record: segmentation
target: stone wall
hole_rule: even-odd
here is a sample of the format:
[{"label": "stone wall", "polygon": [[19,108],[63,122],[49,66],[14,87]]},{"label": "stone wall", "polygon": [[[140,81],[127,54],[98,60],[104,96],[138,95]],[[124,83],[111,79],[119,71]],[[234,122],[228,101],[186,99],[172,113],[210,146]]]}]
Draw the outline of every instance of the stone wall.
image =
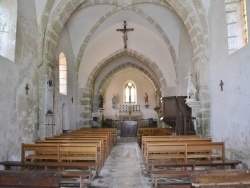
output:
[{"label": "stone wall", "polygon": [[[229,54],[227,42],[227,33],[226,16],[225,11],[220,11],[226,7],[224,1],[218,1],[214,0],[211,5],[209,15],[210,25],[212,40],[212,54],[210,62],[209,60],[211,73],[210,77],[211,95],[211,134],[214,141],[225,141],[229,158],[243,160],[245,167],[249,167],[250,156],[249,158],[250,150],[250,125],[249,127],[250,118],[249,114],[250,110],[249,94],[250,94],[249,86],[250,76],[250,65],[249,63],[250,57],[249,53],[250,49],[249,43],[242,48],[230,55]],[[250,14],[250,2],[247,3],[248,17]],[[220,85],[220,80],[224,81],[223,92],[221,89]],[[249,18],[248,20],[248,25],[250,25]]]},{"label": "stone wall", "polygon": [[[0,137],[1,146],[0,147],[0,160],[19,160],[20,158],[21,142],[30,142],[37,138],[36,131],[38,127],[38,78],[39,72],[35,60],[37,56],[37,28],[35,6],[34,2],[21,1],[22,3],[17,2],[18,6],[17,18],[16,54],[15,61],[10,61],[1,56],[0,59],[0,84],[1,88],[0,97],[0,122],[1,126]],[[27,84],[29,89],[26,95],[25,88]]]}]

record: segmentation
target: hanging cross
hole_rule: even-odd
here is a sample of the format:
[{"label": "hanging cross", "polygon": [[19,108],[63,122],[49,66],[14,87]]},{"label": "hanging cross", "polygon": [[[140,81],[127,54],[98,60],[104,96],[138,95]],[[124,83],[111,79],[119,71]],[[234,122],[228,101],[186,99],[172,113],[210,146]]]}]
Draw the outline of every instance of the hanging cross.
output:
[{"label": "hanging cross", "polygon": [[222,92],[223,90],[223,86],[224,84],[222,80],[221,79],[219,86],[220,84],[221,90]]},{"label": "hanging cross", "polygon": [[29,91],[28,83],[26,83],[26,88],[25,86],[26,94],[27,96],[28,94],[28,89]]},{"label": "hanging cross", "polygon": [[127,33],[128,31],[132,31],[135,29],[131,28],[128,28],[127,30],[126,26],[127,24],[125,20],[123,26],[124,24],[124,28],[122,29],[117,29],[117,31],[123,32],[124,47],[125,48],[127,48],[127,42],[128,38]]}]

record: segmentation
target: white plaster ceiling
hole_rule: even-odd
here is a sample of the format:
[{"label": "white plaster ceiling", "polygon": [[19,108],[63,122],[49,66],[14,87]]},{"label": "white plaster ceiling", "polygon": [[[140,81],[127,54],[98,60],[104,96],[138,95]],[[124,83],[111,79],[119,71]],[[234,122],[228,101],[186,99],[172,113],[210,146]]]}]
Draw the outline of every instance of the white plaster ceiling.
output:
[{"label": "white plaster ceiling", "polygon": [[[141,10],[143,12],[144,16],[132,10],[128,9],[122,9],[116,12],[105,18],[105,19],[94,31],[90,41],[94,40],[106,30],[111,31],[106,35],[115,36],[120,36],[122,44],[122,34],[115,30],[119,28],[123,28],[123,21],[127,21],[127,28],[135,28],[134,32],[129,32],[129,37],[140,38],[141,33],[137,32],[135,27],[132,27],[136,25],[148,31],[148,39],[152,35],[156,35],[161,38],[162,34],[159,30],[157,30],[156,26],[151,24],[147,19],[153,19],[160,27],[163,31],[168,37],[170,41],[177,53],[178,48],[177,47],[179,36],[180,31],[182,26],[183,26],[181,21],[177,15],[171,10],[165,7],[157,5],[145,3],[146,4],[142,4],[136,5],[136,8]],[[111,5],[96,5],[92,6],[81,8],[74,12],[71,16],[67,23],[68,30],[70,35],[74,52],[77,57],[79,49],[83,42],[86,36],[90,33],[96,22],[103,16],[108,12],[114,10],[115,6]],[[101,36],[105,38],[110,38],[105,36]]]},{"label": "white plaster ceiling", "polygon": [[[179,18],[172,10],[167,7],[160,6],[155,4],[144,3],[135,5],[133,8],[121,9],[113,5],[96,5],[78,8],[70,17],[66,24],[69,33],[73,51],[76,59],[80,56],[81,62],[79,68],[79,76],[78,80],[81,88],[85,86],[90,72],[104,59],[108,57],[115,52],[124,48],[123,37],[123,34],[115,30],[123,28],[123,21],[127,21],[127,28],[134,28],[134,31],[128,32],[128,50],[133,50],[145,56],[157,64],[160,70],[163,70],[164,76],[168,82],[168,86],[172,87],[176,86],[177,75],[176,74],[173,58],[173,53],[168,50],[170,45],[174,50],[174,55],[178,54],[179,36],[181,32],[185,27]],[[84,48],[83,52],[81,52],[80,48]],[[166,41],[166,37],[169,42],[168,44]],[[112,12],[107,15],[108,12]]]}]

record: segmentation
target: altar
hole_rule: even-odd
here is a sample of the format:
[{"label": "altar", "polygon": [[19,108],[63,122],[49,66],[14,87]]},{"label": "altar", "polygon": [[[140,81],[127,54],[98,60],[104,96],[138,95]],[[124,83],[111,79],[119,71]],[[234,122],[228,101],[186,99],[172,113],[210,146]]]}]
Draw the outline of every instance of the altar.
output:
[{"label": "altar", "polygon": [[133,113],[129,114],[128,112],[126,113],[122,112],[124,113],[120,113],[119,116],[119,120],[124,121],[137,121],[137,120],[142,118],[142,117],[141,113]]},{"label": "altar", "polygon": [[138,128],[137,121],[123,121],[121,125],[121,136],[124,137],[136,137],[137,135],[137,130]]}]

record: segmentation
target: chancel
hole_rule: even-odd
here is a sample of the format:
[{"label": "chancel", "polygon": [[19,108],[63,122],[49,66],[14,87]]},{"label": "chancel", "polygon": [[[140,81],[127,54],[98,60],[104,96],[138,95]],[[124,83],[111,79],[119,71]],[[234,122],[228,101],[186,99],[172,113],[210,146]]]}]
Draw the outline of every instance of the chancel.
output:
[{"label": "chancel", "polygon": [[[0,187],[18,187],[18,181],[24,187],[143,187],[157,187],[232,186],[249,185],[250,153],[250,130],[248,114],[250,110],[249,99],[249,78],[250,72],[249,55],[250,49],[249,42],[250,2],[246,0],[194,0],[167,1],[149,0],[140,1],[132,0],[102,1],[98,0],[84,1],[47,0],[39,1],[34,0],[24,1],[9,0],[0,2],[1,15],[0,20],[0,84],[1,88],[0,113],[1,130],[0,135]],[[195,184],[204,174],[208,174],[202,182],[210,182],[210,185]],[[39,178],[31,179],[34,175]]]}]

